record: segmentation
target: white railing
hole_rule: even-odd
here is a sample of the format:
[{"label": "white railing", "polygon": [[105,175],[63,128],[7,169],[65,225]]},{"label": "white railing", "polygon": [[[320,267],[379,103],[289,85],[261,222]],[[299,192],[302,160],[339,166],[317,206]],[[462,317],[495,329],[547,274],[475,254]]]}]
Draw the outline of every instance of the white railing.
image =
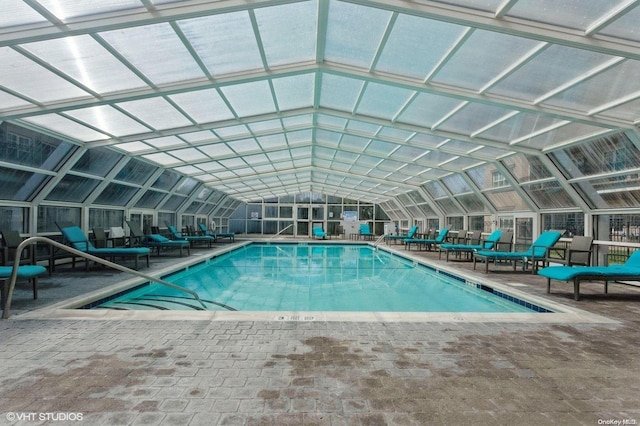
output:
[{"label": "white railing", "polygon": [[195,298],[205,310],[208,310],[196,292],[152,276],[137,271],[75,249],[58,242],[45,237],[29,237],[20,243],[16,249],[15,258],[8,289],[4,303],[2,319],[8,319],[10,316],[10,307],[15,284],[17,280],[18,268],[20,264],[21,254],[25,247],[38,242],[42,242],[46,243],[75,255],[115,269],[124,272],[128,273],[189,294]]},{"label": "white railing", "polygon": [[377,249],[377,246],[383,241],[386,236],[386,235],[382,234],[384,235],[379,236],[376,240],[373,245],[374,249],[378,250]]},{"label": "white railing", "polygon": [[279,235],[286,230],[291,227],[293,227],[293,224],[291,224],[287,226],[274,235],[269,238],[268,241],[269,242],[275,238]]}]

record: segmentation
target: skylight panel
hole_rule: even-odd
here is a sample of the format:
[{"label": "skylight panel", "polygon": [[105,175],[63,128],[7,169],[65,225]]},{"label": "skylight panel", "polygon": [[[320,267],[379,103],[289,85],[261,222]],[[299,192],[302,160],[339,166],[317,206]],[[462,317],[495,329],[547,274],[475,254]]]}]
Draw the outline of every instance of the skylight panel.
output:
[{"label": "skylight panel", "polygon": [[144,140],[149,144],[155,147],[160,149],[169,147],[173,147],[186,146],[187,144],[176,136],[168,136],[166,137],[155,138]]},{"label": "skylight panel", "polygon": [[89,97],[89,94],[55,74],[40,66],[8,47],[0,47],[0,86],[7,87],[27,97],[43,103],[58,101],[76,98]]},{"label": "skylight panel", "polygon": [[280,148],[284,148],[288,147],[288,145],[284,135],[282,134],[277,134],[273,135],[262,136],[257,138],[258,142],[263,149],[266,150]]},{"label": "skylight panel", "polygon": [[292,131],[286,133],[286,138],[289,144],[289,145],[306,144],[312,142],[312,129],[304,129],[306,130]]},{"label": "skylight panel", "polygon": [[423,148],[408,146],[402,146],[393,153],[391,158],[401,161],[406,161],[411,162],[425,153],[425,149]]},{"label": "skylight panel", "polygon": [[0,16],[0,28],[5,29],[12,26],[41,23],[46,22],[46,19],[22,1],[14,0],[16,1],[3,2],[2,6],[3,10]]},{"label": "skylight panel", "polygon": [[288,117],[284,117],[282,120],[283,124],[286,129],[301,127],[308,127],[313,125],[313,114],[303,114],[295,116]]},{"label": "skylight panel", "polygon": [[397,144],[386,142],[374,139],[367,147],[366,152],[369,153],[373,153],[380,154],[386,156],[390,155],[394,150],[398,148]]},{"label": "skylight panel", "polygon": [[202,174],[202,170],[196,167],[192,166],[187,166],[177,167],[174,169],[178,172],[188,175],[195,175]]},{"label": "skylight panel", "polygon": [[391,15],[390,12],[379,9],[366,7],[344,2],[334,1],[329,3],[329,11],[327,27],[327,38],[325,52],[325,60],[364,68],[368,68],[372,62]]},{"label": "skylight panel", "polygon": [[193,119],[196,123],[204,123],[225,120],[234,118],[233,114],[229,109],[219,94],[217,90],[213,89],[195,91],[180,93],[175,95],[171,95],[170,98],[173,101]]},{"label": "skylight panel", "polygon": [[313,106],[315,74],[311,73],[294,76],[274,79],[273,83],[279,110],[284,111],[291,110]]},{"label": "skylight panel", "polygon": [[254,139],[241,139],[243,140],[231,141],[227,142],[227,145],[234,151],[239,154],[241,154],[258,151],[260,150],[260,147]]},{"label": "skylight panel", "polygon": [[150,129],[114,108],[109,105],[103,105],[99,106],[73,110],[66,112],[66,114],[114,136],[121,136],[149,132]]},{"label": "skylight panel", "polygon": [[219,163],[228,169],[233,169],[239,167],[246,167],[247,164],[246,164],[242,158],[228,158],[230,159],[219,160]]},{"label": "skylight panel", "polygon": [[[476,30],[464,44],[435,76],[432,81],[475,90],[480,89],[514,63],[522,56],[523,52],[529,51],[539,44],[539,41],[522,38],[495,32]],[[490,50],[486,46],[491,46]]]},{"label": "skylight panel", "polygon": [[432,135],[422,133],[418,133],[410,139],[409,144],[418,147],[431,149],[435,149],[442,143],[447,139],[440,137]]},{"label": "skylight panel", "polygon": [[233,151],[224,143],[219,143],[203,146],[199,146],[199,149],[204,152],[208,155],[213,158],[220,158],[231,155],[236,155],[234,151]]},{"label": "skylight panel", "polygon": [[563,143],[572,142],[582,139],[592,138],[595,136],[604,134],[609,132],[609,129],[583,124],[571,123],[564,126],[522,141],[515,146],[522,145],[539,149],[552,149]]},{"label": "skylight panel", "polygon": [[126,67],[91,37],[87,35],[61,38],[26,44],[22,46],[27,50],[95,92],[103,94],[118,91],[123,91],[147,86],[142,80]]},{"label": "skylight panel", "polygon": [[83,17],[110,12],[115,12],[134,9],[143,9],[142,4],[139,0],[114,0],[97,2],[94,0],[39,0],[38,2],[46,8],[61,21],[66,22],[73,18]]},{"label": "skylight panel", "polygon": [[560,1],[548,0],[518,0],[505,16],[525,19],[531,21],[535,21],[573,29],[585,30],[588,26],[615,7],[620,3],[618,0],[602,0],[586,2],[583,0],[564,0]]},{"label": "skylight panel", "polygon": [[117,105],[130,113],[153,128],[158,130],[191,125],[192,123],[163,98],[150,98],[124,102]]},{"label": "skylight panel", "polygon": [[638,30],[638,22],[640,22],[640,8],[636,7],[635,8],[616,20],[598,33],[600,34],[620,38],[637,42],[640,42],[640,33]]},{"label": "skylight panel", "polygon": [[220,164],[219,162],[215,161],[210,161],[212,162],[199,163],[198,166],[201,169],[207,172],[216,172],[220,171],[225,170],[225,167]]},{"label": "skylight panel", "polygon": [[207,130],[202,131],[180,134],[179,137],[189,142],[196,142],[213,141],[218,139],[211,131]]},{"label": "skylight panel", "polygon": [[318,8],[317,1],[298,2],[279,6],[256,8],[255,13],[262,42],[269,67],[277,66],[292,63],[314,60],[315,56],[317,27],[317,12]]},{"label": "skylight panel", "polygon": [[100,33],[101,37],[105,40],[147,77],[157,85],[180,81],[204,78],[205,75],[182,42],[168,23],[160,23],[158,24],[126,28]]},{"label": "skylight panel", "polygon": [[419,93],[412,101],[404,111],[397,118],[398,122],[416,125],[424,127],[431,127],[436,123],[444,116],[459,105],[462,101],[452,98],[424,93]]},{"label": "skylight panel", "polygon": [[346,129],[349,131],[353,131],[357,133],[361,133],[365,134],[369,136],[374,136],[380,131],[381,127],[380,125],[373,124],[358,120],[349,120]]},{"label": "skylight panel", "polygon": [[244,117],[275,112],[275,107],[272,95],[267,81],[257,81],[253,82],[222,87],[221,89],[227,99],[238,116]]},{"label": "skylight panel", "polygon": [[266,153],[269,158],[271,162],[278,162],[284,160],[288,160],[291,158],[288,150],[280,150],[282,151],[277,151]]},{"label": "skylight panel", "polygon": [[359,95],[364,82],[359,80],[323,73],[322,76],[322,86],[320,96],[320,106],[337,110],[352,112]]},{"label": "skylight panel", "polygon": [[368,144],[370,143],[370,139],[353,135],[344,135],[340,143],[340,147],[345,149],[361,151],[365,149]]},{"label": "skylight panel", "polygon": [[253,70],[263,68],[263,66],[252,25],[247,10],[238,12],[226,13],[181,21],[177,23],[193,47],[212,75],[217,76],[242,71]]},{"label": "skylight panel", "polygon": [[466,135],[470,135],[476,131],[501,118],[512,111],[501,107],[477,103],[473,103],[466,106],[457,112],[442,123],[438,128],[446,131],[450,131]]},{"label": "skylight panel", "polygon": [[348,120],[343,118],[330,115],[322,114],[318,114],[316,122],[319,126],[324,127],[335,129],[344,130],[351,120]]},{"label": "skylight panel", "polygon": [[184,149],[169,151],[167,152],[186,163],[194,161],[205,160],[209,158],[196,148],[188,148]]},{"label": "skylight panel", "polygon": [[22,120],[53,131],[66,136],[71,140],[82,141],[87,142],[91,141],[108,139],[107,135],[100,133],[80,124],[56,114],[48,114],[25,118]]},{"label": "skylight panel", "polygon": [[234,138],[238,137],[251,136],[251,134],[246,125],[240,124],[242,125],[238,125],[218,128],[213,129],[222,139],[228,138]]},{"label": "skylight panel", "polygon": [[461,36],[467,28],[461,26],[404,14],[400,14],[386,43],[376,67],[376,71],[382,71],[399,75],[423,79],[431,72]]},{"label": "skylight panel", "polygon": [[623,119],[627,120],[631,122],[640,122],[640,98],[634,101],[625,103],[617,107],[604,110],[596,116],[603,117],[607,117],[614,118]]},{"label": "skylight panel", "polygon": [[140,152],[152,149],[151,146],[148,145],[142,142],[132,142],[128,143],[124,143],[115,145],[113,145],[114,147],[127,152],[134,153]]},{"label": "skylight panel", "polygon": [[551,92],[576,79],[588,77],[588,72],[613,60],[615,57],[601,53],[563,46],[553,45],[546,49],[496,85],[487,92],[489,93],[512,97],[529,101],[533,101]]},{"label": "skylight panel", "polygon": [[20,108],[27,107],[35,105],[22,99],[0,90],[0,111],[5,110],[10,110],[16,108]]},{"label": "skylight panel", "polygon": [[267,132],[277,130],[282,130],[282,125],[280,120],[269,120],[254,122],[248,124],[249,129],[254,133]]},{"label": "skylight panel", "polygon": [[163,166],[169,166],[179,164],[179,160],[172,156],[165,153],[156,153],[152,154],[141,155],[148,160]]},{"label": "skylight panel", "polygon": [[379,137],[393,139],[399,141],[405,141],[409,139],[415,133],[409,131],[389,126],[384,126],[378,134]]}]

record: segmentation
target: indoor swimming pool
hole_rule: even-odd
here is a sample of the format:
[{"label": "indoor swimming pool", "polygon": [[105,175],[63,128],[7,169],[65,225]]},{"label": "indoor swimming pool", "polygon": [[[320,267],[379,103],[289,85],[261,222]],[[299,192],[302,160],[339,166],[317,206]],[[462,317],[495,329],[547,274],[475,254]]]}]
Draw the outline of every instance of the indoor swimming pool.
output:
[{"label": "indoor swimming pool", "polygon": [[231,311],[425,312],[522,313],[543,313],[551,310],[497,290],[485,284],[476,283],[383,250],[377,250],[370,245],[324,244],[277,244],[253,243],[162,277],[162,279],[197,292],[202,301],[202,305],[188,294],[157,284],[146,283],[129,290],[92,303],[83,308],[126,310],[196,310]]}]

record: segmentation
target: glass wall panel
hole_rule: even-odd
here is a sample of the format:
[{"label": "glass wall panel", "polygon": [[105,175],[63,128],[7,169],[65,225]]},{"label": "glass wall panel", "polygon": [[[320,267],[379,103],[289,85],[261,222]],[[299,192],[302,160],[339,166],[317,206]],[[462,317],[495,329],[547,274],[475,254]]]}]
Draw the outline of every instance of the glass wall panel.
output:
[{"label": "glass wall panel", "polygon": [[456,203],[452,200],[447,198],[443,199],[440,199],[435,201],[438,206],[442,209],[445,214],[461,214],[463,213]]},{"label": "glass wall panel", "polygon": [[28,225],[29,223],[29,208],[25,207],[4,207],[0,207],[0,230],[10,230],[17,231],[21,233],[29,233]]},{"label": "glass wall panel", "polygon": [[78,202],[84,202],[86,198],[90,195],[100,182],[99,180],[93,179],[67,174],[61,180],[51,192],[46,197],[47,200],[55,201]]},{"label": "glass wall panel", "polygon": [[471,188],[461,175],[455,174],[456,175],[447,176],[442,179],[443,182],[446,186],[454,195],[462,193],[467,193],[472,191]]},{"label": "glass wall panel", "polygon": [[184,197],[177,195],[172,195],[161,207],[162,210],[176,211],[182,204],[186,199],[186,197]]},{"label": "glass wall panel", "polygon": [[539,207],[544,209],[563,208],[568,208],[575,207],[575,204],[566,191],[562,188],[558,182],[554,181],[548,181],[550,182],[528,184],[522,186],[525,191],[534,201]]},{"label": "glass wall panel", "polygon": [[30,201],[39,191],[43,186],[51,177],[46,175],[8,168],[0,167],[0,181],[2,185],[2,189],[0,192],[0,199],[15,201]]},{"label": "glass wall panel", "polygon": [[569,178],[575,178],[632,169],[640,168],[640,151],[635,147],[626,134],[622,133],[574,146],[551,153],[552,157]]},{"label": "glass wall panel", "polygon": [[277,218],[278,216],[278,206],[272,206],[268,205],[264,207],[264,218]]},{"label": "glass wall panel", "polygon": [[381,205],[375,205],[375,216],[376,220],[381,220],[386,221],[390,220],[389,216],[386,213],[380,206]]},{"label": "glass wall panel", "polygon": [[566,231],[566,237],[571,237],[575,235],[585,235],[584,222],[584,213],[559,213],[541,214],[542,228],[546,230],[554,229],[555,230],[562,230]]},{"label": "glass wall panel", "polygon": [[373,220],[374,218],[374,209],[372,205],[362,205],[360,206],[359,207],[359,212],[358,216],[359,220]]},{"label": "glass wall panel", "polygon": [[446,227],[450,230],[462,230],[464,227],[464,218],[461,216],[453,216],[451,217],[447,217],[446,220]]},{"label": "glass wall panel", "polygon": [[179,185],[176,189],[176,192],[180,194],[186,195],[190,194],[193,190],[198,184],[199,183],[197,180],[190,178],[185,178]]},{"label": "glass wall panel", "polygon": [[437,198],[445,197],[448,195],[439,182],[435,181],[430,181],[430,182],[425,183],[424,188],[432,198],[436,199]]},{"label": "glass wall panel", "polygon": [[106,176],[123,156],[111,150],[104,148],[95,148],[87,150],[77,162],[73,165],[72,170],[102,177]]},{"label": "glass wall panel", "polygon": [[486,164],[469,170],[468,175],[481,190],[495,188],[508,187],[509,185],[504,175],[492,164]]},{"label": "glass wall panel", "polygon": [[108,228],[114,226],[124,226],[124,210],[104,209],[89,208],[89,228],[97,227]]},{"label": "glass wall panel", "polygon": [[163,190],[171,190],[177,183],[180,179],[181,175],[169,170],[165,170],[158,178],[152,186],[153,188]]},{"label": "glass wall panel", "polygon": [[640,181],[637,174],[634,175],[622,176],[600,179],[596,179],[591,181],[580,182],[573,185],[594,204],[596,208],[637,208],[640,204]]},{"label": "glass wall panel", "polygon": [[135,205],[135,207],[140,208],[156,208],[163,199],[167,194],[165,193],[151,190],[147,190],[138,201]]},{"label": "glass wall panel", "polygon": [[196,213],[198,212],[200,208],[202,208],[204,204],[200,202],[196,201],[194,201],[185,209],[185,213]]},{"label": "glass wall panel", "polygon": [[38,208],[37,231],[38,233],[59,232],[59,229],[56,224],[65,222],[80,226],[81,226],[81,207],[65,207],[41,205]]},{"label": "glass wall panel", "polygon": [[491,232],[491,218],[488,216],[468,216],[468,231],[472,231]]},{"label": "glass wall panel", "polygon": [[60,140],[43,134],[8,123],[2,123],[0,126],[0,161],[34,167],[44,170],[56,171],[74,150],[74,146],[69,143]]},{"label": "glass wall panel", "polygon": [[116,180],[142,185],[146,182],[157,169],[157,167],[152,165],[132,158],[118,173],[116,177]]},{"label": "glass wall panel", "polygon": [[499,191],[489,191],[484,193],[484,194],[498,211],[504,212],[505,211],[518,211],[529,210],[528,206],[516,192],[512,190],[503,190]]},{"label": "glass wall panel", "polygon": [[158,225],[161,227],[165,227],[167,223],[172,225],[176,225],[176,215],[175,213],[165,212],[158,212]]},{"label": "glass wall panel", "polygon": [[486,207],[483,201],[477,195],[472,193],[473,194],[468,194],[457,196],[456,198],[462,205],[467,212],[471,212],[475,213],[482,212],[486,211]]},{"label": "glass wall panel", "polygon": [[508,168],[517,181],[520,183],[538,180],[548,178],[553,176],[542,162],[539,157],[523,154],[518,154],[509,157],[503,160],[504,165]]},{"label": "glass wall panel", "polygon": [[114,183],[109,183],[95,201],[96,204],[111,205],[122,206],[126,205],[131,199],[140,189],[135,187]]}]

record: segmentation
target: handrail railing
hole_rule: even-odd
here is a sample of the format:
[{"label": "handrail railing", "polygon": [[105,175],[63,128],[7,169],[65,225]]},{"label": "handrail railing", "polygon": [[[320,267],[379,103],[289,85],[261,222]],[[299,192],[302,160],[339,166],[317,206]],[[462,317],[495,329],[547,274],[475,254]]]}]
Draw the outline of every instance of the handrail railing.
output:
[{"label": "handrail railing", "polygon": [[2,319],[8,319],[10,315],[10,308],[12,296],[17,279],[18,269],[20,264],[21,254],[25,247],[31,244],[39,242],[44,242],[73,254],[112,268],[120,271],[129,273],[134,275],[180,291],[186,292],[195,298],[206,311],[207,309],[206,305],[202,301],[196,292],[166,281],[151,276],[92,255],[73,248],[45,237],[29,237],[20,243],[16,250],[14,263],[9,286],[4,305]]},{"label": "handrail railing", "polygon": [[290,224],[268,239],[268,243],[269,242],[276,237],[289,228],[295,226],[292,224]]},{"label": "handrail railing", "polygon": [[377,246],[383,241],[386,236],[384,233],[383,235],[379,236],[376,240],[373,245],[374,249],[377,249]]}]

